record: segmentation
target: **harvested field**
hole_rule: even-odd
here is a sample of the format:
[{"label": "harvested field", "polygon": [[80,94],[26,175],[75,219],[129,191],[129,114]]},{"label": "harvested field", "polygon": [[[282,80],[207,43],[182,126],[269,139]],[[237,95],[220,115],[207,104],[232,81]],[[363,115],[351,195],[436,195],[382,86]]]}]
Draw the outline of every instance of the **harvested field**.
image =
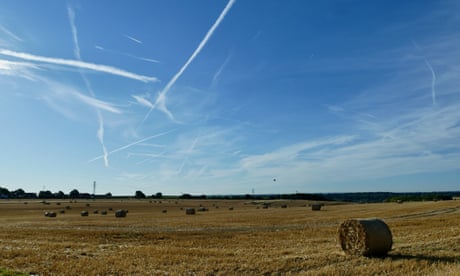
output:
[{"label": "harvested field", "polygon": [[[171,200],[162,200],[158,202],[135,200],[84,200],[77,202],[59,201],[65,206],[71,206],[64,214],[59,213],[60,207],[52,201],[49,206],[36,201],[0,201],[0,268],[29,273],[67,275],[178,275],[372,275],[460,275],[460,204],[457,200],[436,202],[363,204],[325,204],[320,211],[312,211],[308,201],[277,201]],[[337,229],[344,220],[355,218],[375,218],[381,218],[391,229],[393,236],[393,247],[386,257],[372,258],[345,255],[337,240]],[[86,218],[79,214],[88,208],[86,203],[90,203],[91,209],[108,210],[106,215],[90,213]],[[185,214],[186,208],[195,208],[206,207],[207,212],[198,212],[192,216]],[[129,209],[126,217],[116,219],[114,210]],[[44,217],[44,211],[57,212],[57,217]]]}]

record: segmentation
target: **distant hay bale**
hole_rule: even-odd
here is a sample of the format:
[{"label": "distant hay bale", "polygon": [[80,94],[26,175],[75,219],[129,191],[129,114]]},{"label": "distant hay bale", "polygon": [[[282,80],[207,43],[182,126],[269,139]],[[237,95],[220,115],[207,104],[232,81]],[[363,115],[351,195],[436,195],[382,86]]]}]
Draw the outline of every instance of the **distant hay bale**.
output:
[{"label": "distant hay bale", "polygon": [[208,211],[208,208],[204,207],[200,207],[199,209],[198,207],[198,211],[203,212]]},{"label": "distant hay bale", "polygon": [[58,215],[54,212],[50,212],[46,211],[44,215],[47,217],[55,217]]},{"label": "distant hay bale", "polygon": [[165,209],[161,211],[163,212],[161,213],[167,213],[167,210]]},{"label": "distant hay bale", "polygon": [[287,208],[287,206],[288,205],[285,204],[281,205],[281,208]]},{"label": "distant hay bale", "polygon": [[228,210],[230,210],[230,211],[234,210],[234,207],[229,207]]},{"label": "distant hay bale", "polygon": [[193,208],[186,208],[186,214],[189,215],[194,215],[195,213],[195,209]]},{"label": "distant hay bale", "polygon": [[392,247],[392,234],[388,226],[382,220],[373,218],[375,219],[352,219],[344,221],[340,226],[338,230],[338,237],[341,247],[344,251],[346,253],[350,255],[367,256],[379,256],[386,255],[388,251],[390,251]]},{"label": "distant hay bale", "polygon": [[88,203],[87,202],[86,207],[90,207],[90,204]]},{"label": "distant hay bale", "polygon": [[81,216],[88,216],[89,215],[88,211],[83,211],[79,214],[81,214]]},{"label": "distant hay bale", "polygon": [[65,209],[70,210],[71,208],[72,207],[67,205],[65,208]]},{"label": "distant hay bale", "polygon": [[311,209],[314,211],[320,211],[323,205],[324,204],[316,203],[315,204],[311,204]]},{"label": "distant hay bale", "polygon": [[107,215],[107,211],[106,210],[102,210],[104,211],[101,211],[101,215]]},{"label": "distant hay bale", "polygon": [[115,217],[119,217],[118,218],[122,217],[126,217],[127,211],[128,210],[120,209],[118,210],[116,210],[115,213]]},{"label": "distant hay bale", "polygon": [[64,214],[65,212],[64,208],[63,210],[62,208],[59,212],[59,213]]},{"label": "distant hay bale", "polygon": [[99,212],[97,209],[93,211],[93,214],[98,214]]}]

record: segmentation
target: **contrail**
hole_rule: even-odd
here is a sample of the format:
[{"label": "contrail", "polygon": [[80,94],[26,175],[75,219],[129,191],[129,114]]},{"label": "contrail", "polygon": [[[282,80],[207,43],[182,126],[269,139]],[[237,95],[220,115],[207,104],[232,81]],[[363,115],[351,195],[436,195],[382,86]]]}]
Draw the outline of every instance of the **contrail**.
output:
[{"label": "contrail", "polygon": [[[109,152],[108,151],[108,155],[118,152],[131,147],[138,144],[149,140],[158,137],[163,136],[170,133],[174,131],[175,130],[171,130],[165,132],[150,136],[137,141],[124,146],[120,147]],[[88,162],[92,162],[96,160],[100,159],[104,157],[104,155],[100,155],[88,161]]]},{"label": "contrail", "polygon": [[84,62],[80,60],[71,60],[58,58],[54,58],[34,55],[26,53],[17,52],[5,49],[0,49],[0,54],[3,55],[31,61],[41,62],[67,66],[91,70],[95,71],[102,72],[127,78],[137,80],[145,83],[158,81],[157,77],[151,77],[137,74],[113,67],[110,66]]},{"label": "contrail", "polygon": [[4,26],[0,25],[0,30],[2,31],[9,36],[14,39],[20,42],[24,41],[19,37],[6,28]]},{"label": "contrail", "polygon": [[229,0],[226,6],[210,29],[208,31],[203,39],[193,53],[186,62],[167,84],[161,92],[159,93],[154,105],[148,112],[144,118],[141,124],[143,124],[150,114],[153,109],[157,108],[165,113],[170,119],[174,119],[172,113],[167,109],[166,104],[166,95],[177,80],[183,73],[189,65],[201,51],[222,21],[236,0]]},{"label": "contrail", "polygon": [[74,45],[74,54],[76,58],[80,61],[81,61],[80,50],[78,40],[77,29],[75,23],[75,14],[73,10],[69,7],[67,7],[68,14],[69,20],[70,25],[72,33]]},{"label": "contrail", "polygon": [[211,86],[214,86],[221,74],[224,69],[227,65],[230,60],[232,55],[231,54],[227,56],[223,64],[219,67],[217,71],[214,75],[212,81]]},{"label": "contrail", "polygon": [[143,57],[136,56],[131,54],[111,49],[105,48],[99,45],[95,45],[94,47],[99,50],[104,51],[111,53],[126,56],[135,59],[152,63],[160,63],[160,61],[155,59]]},{"label": "contrail", "polygon": [[[97,136],[100,143],[102,147],[104,162],[105,167],[109,167],[108,155],[106,147],[104,141],[104,121],[100,109],[96,108],[97,115],[99,127],[97,131]],[[68,5],[68,11],[69,21],[72,33],[74,45],[74,53],[76,58],[81,62],[81,57],[79,45],[78,40],[77,30],[75,22],[75,14],[73,10]],[[84,73],[80,70],[80,74],[84,81],[86,87],[92,97],[95,97],[95,94],[91,86],[89,81],[86,77]]]},{"label": "contrail", "polygon": [[436,79],[436,75],[431,65],[426,58],[424,59],[425,63],[431,72],[432,76],[431,88],[432,100],[433,105],[437,104],[436,103],[436,93],[435,89]]},{"label": "contrail", "polygon": [[89,96],[84,95],[80,93],[74,91],[69,93],[73,96],[82,102],[94,107],[99,110],[105,110],[114,113],[119,114],[123,113],[120,110],[108,103],[94,98]]},{"label": "contrail", "polygon": [[139,44],[142,44],[142,41],[135,38],[131,36],[124,34],[124,38],[125,37]]},{"label": "contrail", "polygon": [[153,106],[153,104],[149,101],[143,97],[141,96],[135,95],[131,95],[140,105],[147,106],[145,107],[152,108]]},{"label": "contrail", "polygon": [[179,169],[177,173],[180,174],[182,171],[185,164],[188,160],[190,155],[194,149],[198,141],[199,137],[197,136],[194,140],[191,145],[187,150],[185,154],[184,158]]}]

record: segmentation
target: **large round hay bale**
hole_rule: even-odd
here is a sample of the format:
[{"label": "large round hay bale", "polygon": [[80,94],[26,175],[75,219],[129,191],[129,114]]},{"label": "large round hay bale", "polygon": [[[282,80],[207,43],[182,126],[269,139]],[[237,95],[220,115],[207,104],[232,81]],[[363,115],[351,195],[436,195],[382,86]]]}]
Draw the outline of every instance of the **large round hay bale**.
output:
[{"label": "large round hay bale", "polygon": [[118,209],[120,210],[116,210],[115,213],[115,217],[126,217],[127,211],[128,210]]},{"label": "large round hay bale", "polygon": [[189,215],[194,215],[195,213],[195,209],[193,208],[186,208],[186,214]]},{"label": "large round hay bale", "polygon": [[345,253],[350,255],[371,256],[379,256],[386,255],[388,251],[390,251],[392,247],[392,234],[386,223],[379,219],[352,219],[344,221],[340,226],[338,230],[338,238],[341,246]]}]

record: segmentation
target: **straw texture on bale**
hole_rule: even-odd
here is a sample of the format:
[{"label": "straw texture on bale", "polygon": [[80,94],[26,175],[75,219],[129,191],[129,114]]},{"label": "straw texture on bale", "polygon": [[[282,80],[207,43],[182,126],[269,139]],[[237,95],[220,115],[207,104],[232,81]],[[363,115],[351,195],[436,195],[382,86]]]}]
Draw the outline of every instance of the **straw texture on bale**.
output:
[{"label": "straw texture on bale", "polygon": [[338,229],[338,238],[341,246],[345,253],[350,255],[367,256],[379,256],[386,255],[388,251],[390,251],[392,247],[392,234],[386,223],[379,219],[351,219],[343,222]]}]

